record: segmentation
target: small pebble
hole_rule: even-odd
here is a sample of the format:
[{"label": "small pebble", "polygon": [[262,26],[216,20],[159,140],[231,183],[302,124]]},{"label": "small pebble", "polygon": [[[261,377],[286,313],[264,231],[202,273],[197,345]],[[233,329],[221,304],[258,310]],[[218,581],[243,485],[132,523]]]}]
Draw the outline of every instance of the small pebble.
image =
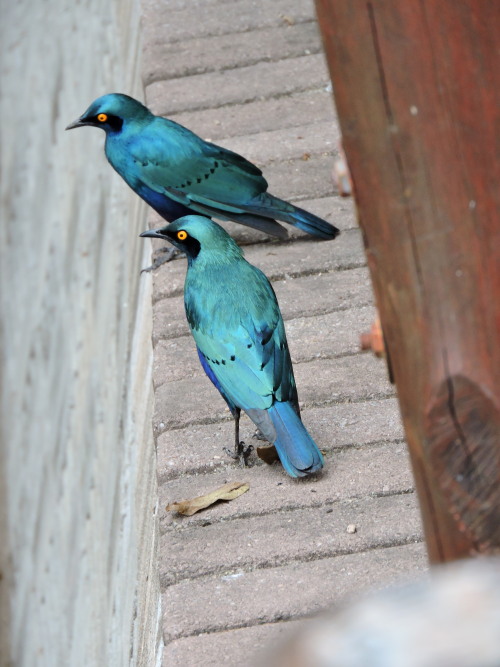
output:
[{"label": "small pebble", "polygon": [[347,527],[346,532],[350,534],[353,534],[357,532],[357,528],[355,524],[349,524]]}]

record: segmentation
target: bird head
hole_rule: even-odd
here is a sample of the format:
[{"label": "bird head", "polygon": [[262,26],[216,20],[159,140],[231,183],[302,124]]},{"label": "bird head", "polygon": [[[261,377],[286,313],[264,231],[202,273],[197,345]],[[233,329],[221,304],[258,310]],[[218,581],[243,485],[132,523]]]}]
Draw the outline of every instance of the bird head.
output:
[{"label": "bird head", "polygon": [[167,241],[186,254],[190,263],[200,255],[208,259],[217,259],[242,258],[242,252],[235,242],[221,226],[206,217],[194,215],[190,215],[180,218],[160,229],[143,232],[140,237],[158,238]]},{"label": "bird head", "polygon": [[65,128],[67,130],[85,126],[92,126],[101,128],[106,132],[120,132],[124,123],[131,120],[140,121],[152,115],[148,109],[138,101],[133,98],[123,94],[108,94],[94,100],[82,116]]}]

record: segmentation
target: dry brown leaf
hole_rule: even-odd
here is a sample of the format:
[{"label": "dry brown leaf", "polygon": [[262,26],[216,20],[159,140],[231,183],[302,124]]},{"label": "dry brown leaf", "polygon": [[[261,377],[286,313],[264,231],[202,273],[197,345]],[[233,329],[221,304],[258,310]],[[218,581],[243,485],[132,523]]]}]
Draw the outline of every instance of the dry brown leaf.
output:
[{"label": "dry brown leaf", "polygon": [[207,494],[190,499],[183,500],[169,504],[166,508],[167,511],[174,511],[186,516],[190,516],[199,511],[211,505],[220,500],[231,500],[236,498],[246,492],[249,488],[249,484],[242,482],[230,482]]},{"label": "dry brown leaf", "polygon": [[279,460],[279,457],[275,448],[273,444],[268,446],[261,446],[256,448],[256,452],[259,458],[269,465],[274,463],[274,462]]}]

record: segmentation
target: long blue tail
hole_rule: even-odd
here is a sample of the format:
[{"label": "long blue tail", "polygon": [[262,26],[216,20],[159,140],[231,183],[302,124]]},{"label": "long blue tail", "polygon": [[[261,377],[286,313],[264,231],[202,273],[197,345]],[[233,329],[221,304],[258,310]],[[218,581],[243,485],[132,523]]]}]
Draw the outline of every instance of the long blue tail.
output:
[{"label": "long blue tail", "polygon": [[277,437],[274,444],[282,464],[287,473],[293,477],[299,477],[306,476],[319,470],[323,467],[324,463],[323,457],[318,447],[307,431],[290,402],[276,402],[268,411],[276,431]]},{"label": "long blue tail", "polygon": [[[255,197],[248,203],[237,202],[237,207],[246,213],[225,214],[227,218],[267,232],[277,236],[283,235],[276,220],[289,223],[314,236],[327,240],[335,239],[340,232],[338,228],[319,217],[284,200],[278,198],[268,192],[264,192]],[[270,219],[274,226],[270,226]],[[216,211],[210,214],[217,215]]]},{"label": "long blue tail", "polygon": [[338,228],[319,217],[286,201],[282,200],[267,192],[261,194],[257,200],[252,200],[253,207],[252,212],[258,213],[293,225],[312,235],[328,240],[336,238],[340,232]]},{"label": "long blue tail", "polygon": [[284,213],[280,213],[278,219],[292,224],[298,228],[314,236],[327,240],[331,240],[337,237],[340,232],[338,228],[332,225],[321,218],[301,208],[294,206],[293,212],[285,217]]}]

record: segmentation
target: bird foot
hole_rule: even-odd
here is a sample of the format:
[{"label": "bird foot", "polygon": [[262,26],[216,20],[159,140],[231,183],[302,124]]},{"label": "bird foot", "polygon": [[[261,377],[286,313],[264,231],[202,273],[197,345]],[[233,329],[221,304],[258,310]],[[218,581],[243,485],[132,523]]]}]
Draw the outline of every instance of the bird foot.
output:
[{"label": "bird foot", "polygon": [[177,248],[169,246],[165,246],[167,247],[162,248],[155,252],[153,261],[152,265],[148,267],[141,270],[141,272],[148,272],[153,271],[165,263],[169,262],[181,254]]},{"label": "bird foot", "polygon": [[241,467],[249,467],[248,459],[250,455],[254,448],[253,445],[245,445],[245,441],[239,441],[237,449],[233,450],[226,447],[223,448],[224,452],[228,455],[234,460],[238,460]]}]

